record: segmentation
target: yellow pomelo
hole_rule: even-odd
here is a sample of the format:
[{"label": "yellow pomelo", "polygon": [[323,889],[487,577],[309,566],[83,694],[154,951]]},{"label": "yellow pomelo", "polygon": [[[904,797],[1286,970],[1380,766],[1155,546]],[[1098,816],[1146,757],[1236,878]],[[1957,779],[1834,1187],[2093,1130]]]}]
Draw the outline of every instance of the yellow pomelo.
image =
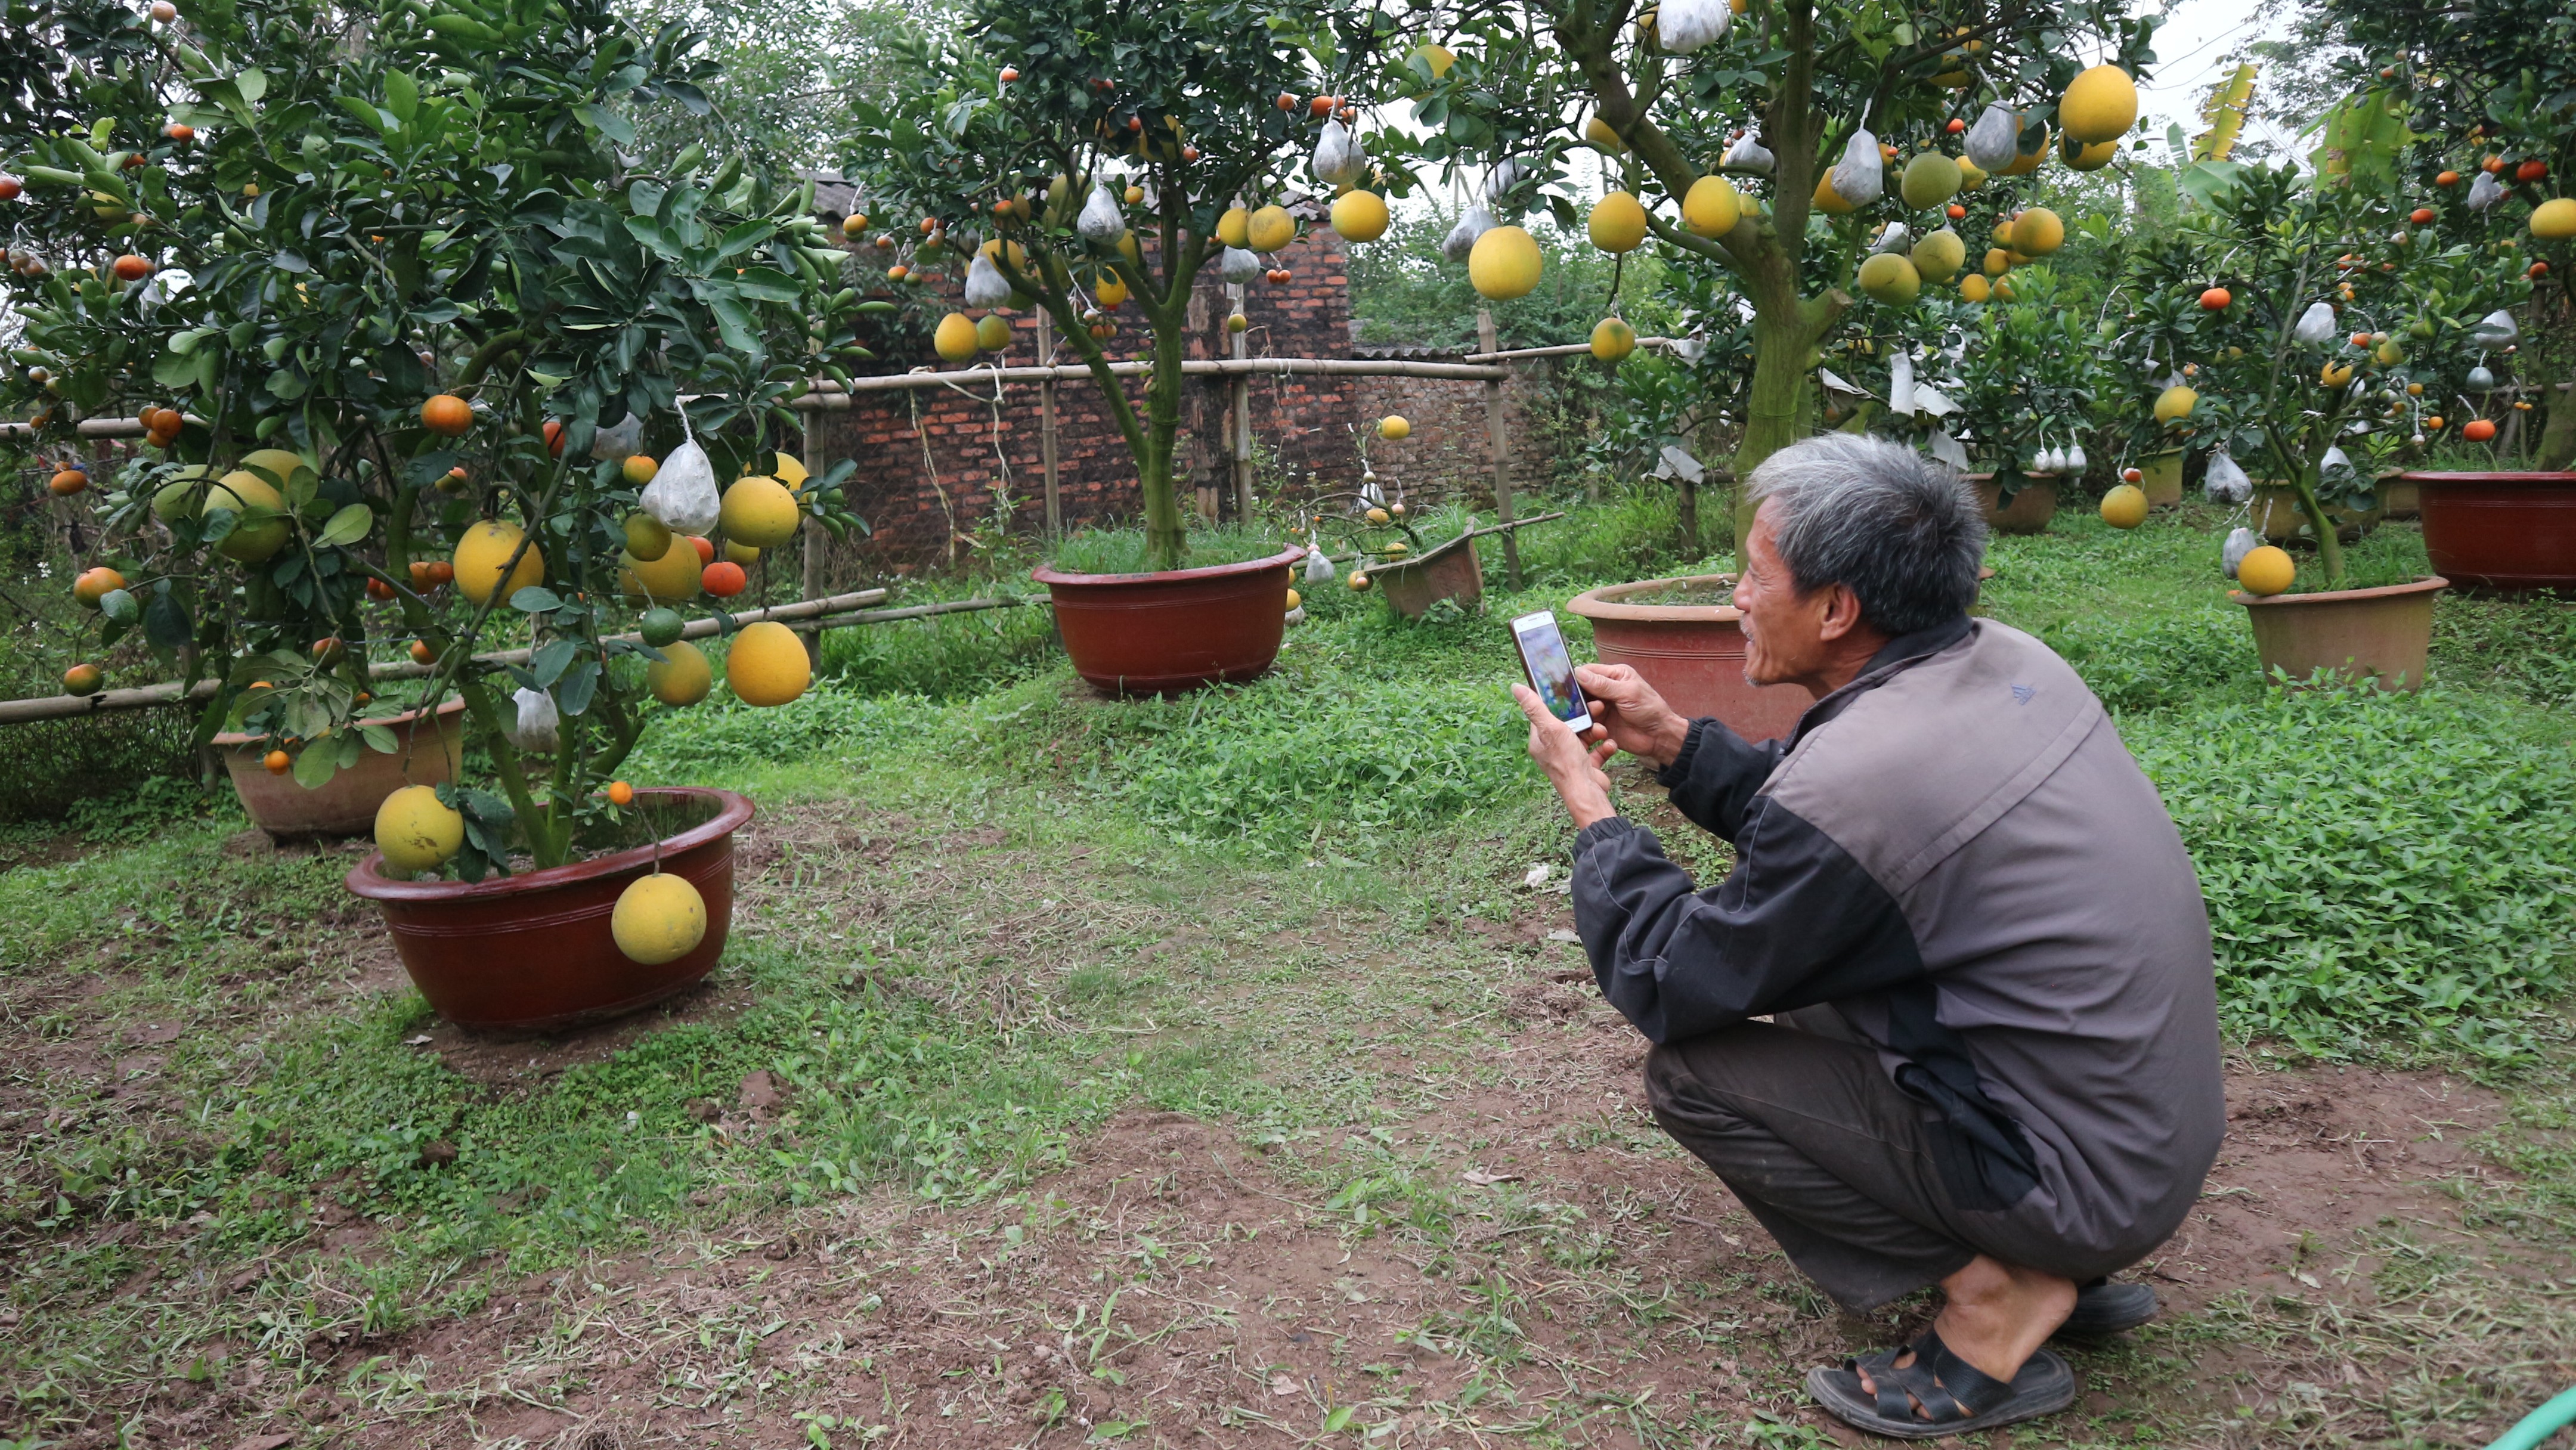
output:
[{"label": "yellow pomelo", "polygon": [[[2036,171],[2046,158],[2049,139],[2045,125],[2038,129],[2037,144],[2035,149],[2025,152],[2017,152],[2016,158],[2001,174],[2007,176],[2024,176]],[[2026,132],[2022,140],[2030,140]]]},{"label": "yellow pomelo", "polygon": [[1831,186],[1831,168],[1826,168],[1824,175],[1820,177],[1810,202],[1814,208],[1833,215],[1847,214],[1855,210],[1854,204],[1845,199]]},{"label": "yellow pomelo", "polygon": [[666,658],[665,662],[647,664],[647,686],[656,699],[667,705],[684,707],[696,704],[706,698],[712,686],[712,671],[703,654],[695,645],[683,640],[659,647]]},{"label": "yellow pomelo", "polygon": [[1379,437],[1389,441],[1402,441],[1410,436],[1411,428],[1410,421],[1401,415],[1390,414],[1380,420],[1378,427]]},{"label": "yellow pomelo", "polygon": [[793,494],[787,487],[770,477],[755,475],[736,480],[723,495],[719,520],[728,540],[766,549],[785,542],[795,534],[802,518]]},{"label": "yellow pomelo", "polygon": [[1633,250],[1643,242],[1649,231],[1647,214],[1636,196],[1624,190],[1609,192],[1592,207],[1588,221],[1588,233],[1593,244],[1600,249],[1616,255]]},{"label": "yellow pomelo", "polygon": [[2330,388],[2340,388],[2349,384],[2353,375],[2353,367],[2329,362],[2320,367],[2320,385]]},{"label": "yellow pomelo", "polygon": [[1960,292],[1963,299],[1973,303],[1982,303],[1988,300],[1992,288],[1984,275],[1972,273],[1960,282]]},{"label": "yellow pomelo", "polygon": [[2110,526],[2124,530],[2139,527],[2148,515],[2148,501],[2143,491],[2136,486],[2124,483],[2108,491],[2099,505],[2100,517]]},{"label": "yellow pomelo", "polygon": [[268,448],[251,451],[242,458],[241,465],[244,469],[256,471],[282,488],[290,487],[297,472],[312,472],[312,465],[299,454],[283,449]]},{"label": "yellow pomelo", "polygon": [[1971,161],[1963,157],[1958,160],[1962,181],[1960,188],[1964,191],[1979,189],[1988,178],[1988,173]]},{"label": "yellow pomelo", "polygon": [[1900,191],[1905,204],[1910,208],[1923,209],[1945,204],[1960,188],[1963,180],[1958,161],[1939,152],[1926,152],[1917,155],[1905,166],[1900,183]]},{"label": "yellow pomelo", "polygon": [[772,475],[792,490],[801,490],[810,475],[800,459],[783,451],[774,453],[774,465]]},{"label": "yellow pomelo", "polygon": [[973,360],[980,350],[974,323],[961,312],[951,312],[944,316],[938,324],[934,334],[934,349],[941,359],[955,364]]},{"label": "yellow pomelo", "polygon": [[1443,79],[1455,63],[1456,57],[1453,51],[1439,43],[1424,43],[1416,48],[1414,54],[1422,58],[1435,79]]},{"label": "yellow pomelo", "polygon": [[203,465],[189,465],[179,469],[172,479],[156,491],[151,508],[154,515],[165,523],[174,524],[197,516],[203,504],[202,495],[208,486],[206,480],[215,477],[213,470]]},{"label": "yellow pomelo", "polygon": [[[289,523],[280,516],[285,507],[283,495],[258,476],[243,469],[223,475],[208,491],[202,508],[232,510],[243,519],[216,547],[218,553],[239,563],[259,563],[274,555],[289,539]],[[253,511],[266,511],[256,522],[250,516]]]},{"label": "yellow pomelo", "polygon": [[464,838],[463,815],[438,799],[434,786],[414,785],[392,791],[380,805],[375,817],[374,838],[388,871],[407,878],[440,866],[460,849]]},{"label": "yellow pomelo", "polygon": [[2188,386],[2176,385],[2164,389],[2154,404],[2154,416],[2158,422],[2172,422],[2189,416],[2196,406],[2198,398],[2196,390]]},{"label": "yellow pomelo", "polygon": [[1626,144],[1609,124],[1597,115],[1587,120],[1583,133],[1584,139],[1596,145],[1614,152],[1624,152],[1627,148]]},{"label": "yellow pomelo", "polygon": [[1220,216],[1216,229],[1217,238],[1225,246],[1239,248],[1247,247],[1251,212],[1239,205],[1230,208]]},{"label": "yellow pomelo", "polygon": [[1634,351],[1638,339],[1633,328],[1621,318],[1611,317],[1600,321],[1590,334],[1590,352],[1599,361],[1614,364],[1622,361]]},{"label": "yellow pomelo", "polygon": [[2117,140],[2086,144],[2077,143],[2070,135],[2061,141],[2060,158],[2070,169],[2080,172],[2089,172],[2104,168],[2116,157],[2119,147]]},{"label": "yellow pomelo", "polygon": [[2561,240],[2576,237],[2576,198],[2560,197],[2542,203],[2532,211],[2528,224],[2531,235],[2542,239]]},{"label": "yellow pomelo", "polygon": [[2125,134],[2136,121],[2139,102],[2135,82],[2117,65],[2103,64],[2086,69],[2069,86],[2058,106],[2059,123],[2065,134],[2083,145],[2115,141]]},{"label": "yellow pomelo", "polygon": [[2262,545],[2248,552],[2238,566],[2237,581],[2248,594],[2264,597],[2276,595],[2288,589],[2295,580],[2296,566],[2290,555],[2278,546]]},{"label": "yellow pomelo", "polygon": [[694,545],[675,537],[659,558],[643,562],[630,553],[620,555],[620,587],[629,599],[639,601],[649,599],[666,602],[687,599],[699,592],[702,567]]},{"label": "yellow pomelo", "polygon": [[1965,265],[1965,244],[1955,231],[1945,227],[1925,235],[1915,243],[1911,250],[1911,259],[1917,271],[1924,280],[1932,282],[1947,282]]},{"label": "yellow pomelo", "polygon": [[703,942],[708,924],[706,907],[700,891],[676,874],[658,873],[638,878],[622,891],[612,912],[612,934],[621,954],[643,965],[662,965],[685,957]]},{"label": "yellow pomelo", "polygon": [[748,568],[757,563],[762,551],[759,547],[728,540],[721,551],[725,560]]},{"label": "yellow pomelo", "polygon": [[1892,252],[1876,253],[1866,259],[1858,271],[1857,283],[1865,294],[1885,305],[1901,307],[1911,305],[1920,293],[1921,277],[1907,256]]},{"label": "yellow pomelo", "polygon": [[524,536],[519,526],[505,521],[486,520],[469,527],[451,555],[456,589],[467,602],[479,605],[490,603],[506,604],[518,590],[542,583],[545,563],[540,550],[532,544],[519,556],[515,567],[508,567]]},{"label": "yellow pomelo", "polygon": [[1694,182],[1683,199],[1682,212],[1685,225],[1695,233],[1708,237],[1722,236],[1734,229],[1743,214],[1742,198],[1723,176],[1708,175]]},{"label": "yellow pomelo", "polygon": [[2045,207],[2032,207],[2022,212],[2013,223],[2011,244],[2014,251],[2033,257],[2051,254],[2062,246],[2065,238],[2065,225],[2057,214]]},{"label": "yellow pomelo", "polygon": [[1470,282],[1479,295],[1490,300],[1506,300],[1526,295],[1536,288],[1542,272],[1542,253],[1534,238],[1524,228],[1510,224],[1492,227],[1479,236],[1469,255]]},{"label": "yellow pomelo", "polygon": [[1982,270],[1990,277],[2003,275],[2011,266],[2011,254],[2000,248],[1989,248],[1983,260]]},{"label": "yellow pomelo", "polygon": [[1252,251],[1265,254],[1279,251],[1295,240],[1296,222],[1283,207],[1269,204],[1252,213],[1248,219],[1245,245]]},{"label": "yellow pomelo", "polygon": [[1337,198],[1330,207],[1332,229],[1349,242],[1367,242],[1376,240],[1386,232],[1390,222],[1389,208],[1381,196],[1367,190],[1354,190]]},{"label": "yellow pomelo", "polygon": [[1009,319],[998,312],[992,312],[976,322],[975,333],[978,346],[986,352],[1000,352],[1007,350],[1012,338],[1012,329]]},{"label": "yellow pomelo", "polygon": [[785,625],[774,621],[764,621],[747,626],[735,635],[727,656],[727,681],[736,696],[748,705],[779,706],[800,697],[810,682],[810,661],[803,641]]}]

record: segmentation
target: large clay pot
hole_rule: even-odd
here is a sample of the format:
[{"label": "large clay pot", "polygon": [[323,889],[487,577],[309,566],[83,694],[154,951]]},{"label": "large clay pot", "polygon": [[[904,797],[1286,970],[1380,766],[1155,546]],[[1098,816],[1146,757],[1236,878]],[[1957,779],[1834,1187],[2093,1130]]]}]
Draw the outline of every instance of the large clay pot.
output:
[{"label": "large clay pot", "polygon": [[2001,534],[2033,535],[2045,532],[2058,507],[2056,475],[2031,474],[2007,506],[1998,506],[2001,491],[1992,474],[1979,473],[1966,475],[1976,491],[1990,529]]},{"label": "large clay pot", "polygon": [[[1814,697],[1796,686],[1754,686],[1744,680],[1746,649],[1739,612],[1725,601],[1735,581],[1729,575],[1707,575],[1608,586],[1583,593],[1569,603],[1568,611],[1592,622],[1598,661],[1630,665],[1679,713],[1687,717],[1714,716],[1749,741],[1788,737]],[[1631,604],[1630,597],[1680,588],[1707,592],[1708,604]]]},{"label": "large clay pot", "polygon": [[1391,568],[1371,569],[1370,578],[1392,608],[1409,618],[1419,618],[1441,599],[1455,600],[1462,608],[1474,609],[1481,601],[1481,568],[1472,536],[1463,536],[1434,547],[1408,563]]},{"label": "large clay pot", "polygon": [[440,706],[434,729],[422,730],[420,711],[364,722],[393,729],[401,748],[388,755],[367,748],[352,767],[338,771],[323,785],[308,790],[290,775],[272,775],[265,767],[266,739],[239,733],[221,733],[212,740],[253,823],[275,840],[371,834],[377,809],[388,795],[408,785],[436,785],[453,780],[461,759],[461,699]]},{"label": "large clay pot", "polygon": [[[406,972],[435,1011],[461,1028],[544,1032],[621,1015],[679,992],[703,978],[719,958],[728,934],[733,896],[734,833],[754,815],[751,801],[733,791],[664,787],[636,792],[639,805],[665,804],[691,822],[661,841],[561,866],[468,884],[443,880],[400,881],[383,873],[381,854],[372,853],[349,872],[344,882],[354,894],[378,903]],[[657,855],[661,871],[685,878],[697,888],[707,908],[707,933],[696,949],[675,961],[650,967],[621,953],[611,933],[611,913],[626,885],[654,871]]]},{"label": "large clay pot", "polygon": [[2284,672],[2292,684],[2305,684],[2322,668],[2345,680],[2367,679],[2382,690],[2413,691],[2424,682],[2431,633],[2434,596],[2449,586],[2449,580],[2436,576],[2400,586],[2262,597],[2232,590],[2231,597],[2248,611],[2265,677]]},{"label": "large clay pot", "polygon": [[2179,449],[2147,457],[2140,466],[2142,477],[2141,487],[2151,509],[2166,509],[2178,507],[2182,501],[2185,453]]},{"label": "large clay pot", "polygon": [[[2249,505],[2251,524],[2269,543],[2284,544],[2303,536],[2313,537],[2306,517],[2300,508],[2296,489],[2285,483],[2255,483]],[[2384,500],[2367,511],[2357,511],[2337,503],[2325,506],[2328,516],[2335,521],[2338,540],[2346,544],[2355,543],[2381,521],[2385,509]]]},{"label": "large clay pot", "polygon": [[1096,688],[1112,694],[1176,693],[1215,683],[1248,680],[1268,671],[1283,640],[1290,566],[1305,557],[1302,546],[1251,562],[1140,574],[1071,574],[1040,565],[1030,577],[1048,586],[1058,629],[1078,674]]},{"label": "large clay pot", "polygon": [[2576,472],[2418,472],[2403,476],[2420,488],[2425,545],[2433,568],[2464,587],[2501,591],[2545,590],[2576,594]]},{"label": "large clay pot", "polygon": [[2377,479],[2376,490],[2384,517],[2391,519],[2413,519],[2421,516],[2420,487],[2406,474],[2387,474]]}]

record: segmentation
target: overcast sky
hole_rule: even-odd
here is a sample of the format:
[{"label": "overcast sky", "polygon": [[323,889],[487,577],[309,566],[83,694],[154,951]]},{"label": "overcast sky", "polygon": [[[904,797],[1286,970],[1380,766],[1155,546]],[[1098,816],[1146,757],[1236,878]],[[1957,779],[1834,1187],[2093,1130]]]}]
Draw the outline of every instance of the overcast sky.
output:
[{"label": "overcast sky", "polygon": [[[2159,59],[2141,88],[2141,119],[2151,119],[2151,132],[2161,133],[2168,122],[2181,124],[2189,135],[2203,130],[2198,113],[2210,90],[2230,68],[2225,59],[2251,41],[2278,37],[2287,29],[2281,23],[2258,27],[2248,16],[2253,7],[2244,0],[2175,0],[2153,43]],[[2286,143],[2286,134],[2264,121],[2259,112],[2247,131]],[[2288,145],[2292,152],[2305,152],[2307,145]]]}]

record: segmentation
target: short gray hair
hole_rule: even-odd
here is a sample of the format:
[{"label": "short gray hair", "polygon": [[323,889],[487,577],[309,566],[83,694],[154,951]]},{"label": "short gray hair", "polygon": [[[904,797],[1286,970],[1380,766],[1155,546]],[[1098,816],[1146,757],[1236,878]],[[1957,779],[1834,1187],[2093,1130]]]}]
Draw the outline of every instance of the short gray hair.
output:
[{"label": "short gray hair", "polygon": [[1839,582],[1857,595],[1865,623],[1891,636],[1909,634],[1962,616],[1974,601],[1987,530],[1981,505],[1966,480],[1946,466],[1898,443],[1854,434],[1826,433],[1771,454],[1751,474],[1749,498],[1771,503],[1776,547],[1801,594]]}]

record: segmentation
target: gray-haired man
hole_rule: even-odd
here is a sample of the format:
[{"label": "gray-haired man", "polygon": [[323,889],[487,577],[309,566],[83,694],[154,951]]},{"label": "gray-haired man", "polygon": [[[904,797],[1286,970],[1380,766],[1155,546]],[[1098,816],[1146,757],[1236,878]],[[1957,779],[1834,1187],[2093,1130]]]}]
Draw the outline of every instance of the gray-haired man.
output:
[{"label": "gray-haired man", "polygon": [[[1645,1084],[1659,1122],[1722,1177],[1801,1269],[1844,1306],[1863,1311],[1938,1282],[1947,1298],[1934,1327],[1912,1345],[1810,1372],[1808,1388],[1830,1413],[1877,1433],[1917,1439],[1989,1428],[2065,1408],[2076,1392],[2070,1369],[2041,1345],[2054,1333],[2112,1333],[2153,1315],[2152,1291],[2105,1281],[2161,1244],[2194,1204],[2224,1128],[2210,935],[2193,869],[2167,812],[2082,680],[2031,636],[1969,615],[1986,533],[1975,501],[1958,476],[1901,446],[1837,433],[1796,445],[1766,460],[1749,482],[1760,503],[1735,594],[1748,642],[1748,680],[1801,685],[1816,697],[1789,741],[1750,745],[1714,719],[1683,721],[1626,666],[1579,668],[1600,727],[1589,749],[1522,690],[1532,749],[1576,819],[1575,922],[1606,998],[1652,1041]],[[1612,812],[1600,764],[1616,749],[1654,763],[1677,811],[1735,845],[1736,865],[1716,887],[1700,891],[1649,832]]]}]

